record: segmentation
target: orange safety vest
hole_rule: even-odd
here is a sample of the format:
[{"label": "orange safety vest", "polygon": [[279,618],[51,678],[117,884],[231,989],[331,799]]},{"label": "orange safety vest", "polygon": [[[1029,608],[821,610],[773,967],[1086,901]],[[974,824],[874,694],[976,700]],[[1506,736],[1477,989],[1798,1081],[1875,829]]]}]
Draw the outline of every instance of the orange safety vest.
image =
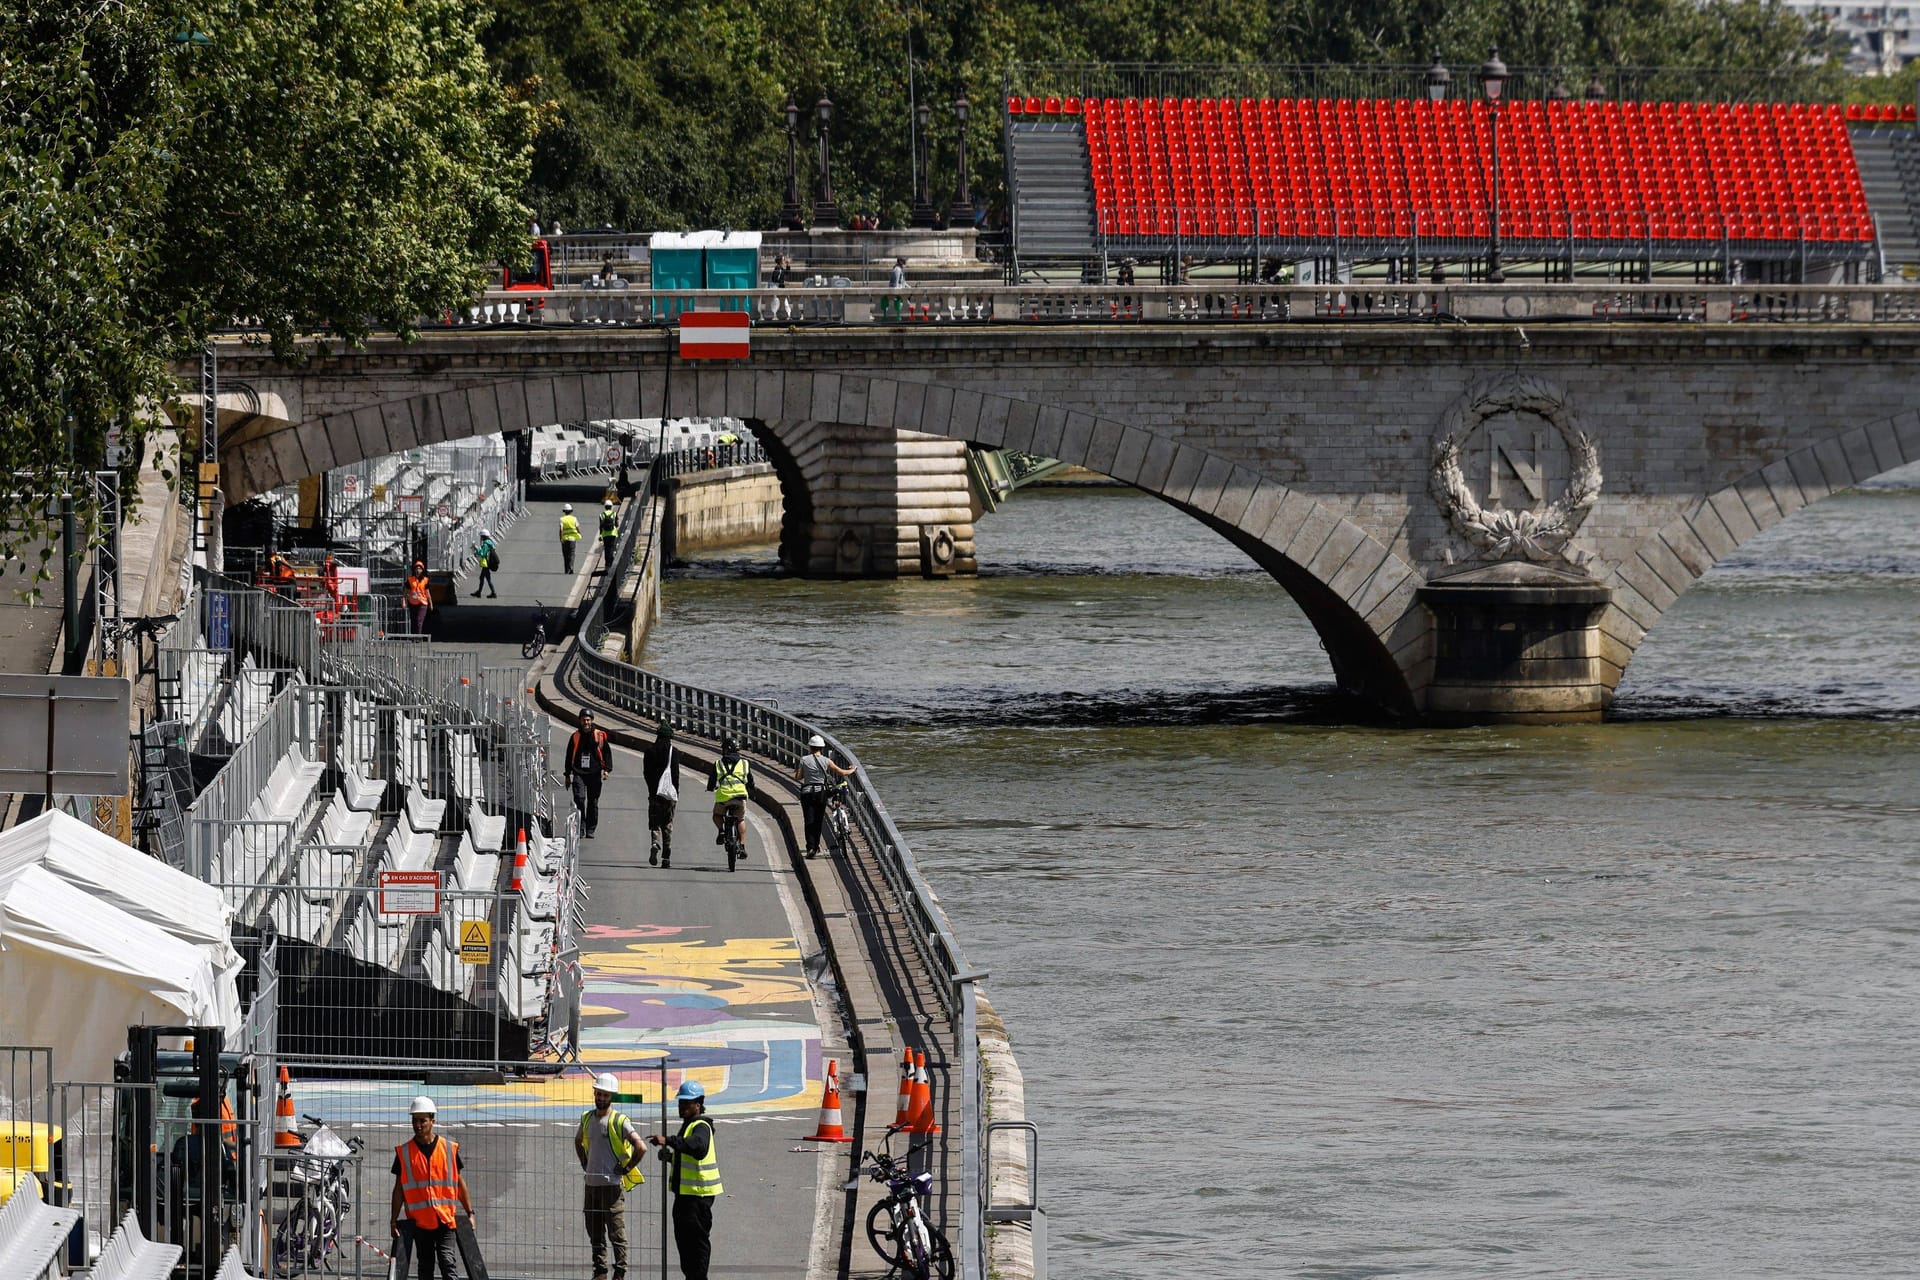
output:
[{"label": "orange safety vest", "polygon": [[407,603],[411,606],[430,605],[430,579],[424,576],[417,577],[409,575],[406,582]]},{"label": "orange safety vest", "polygon": [[417,1142],[410,1139],[395,1149],[400,1166],[400,1185],[404,1210],[415,1225],[423,1229],[455,1227],[458,1206],[458,1146],[450,1139],[439,1136],[431,1154],[422,1151]]}]

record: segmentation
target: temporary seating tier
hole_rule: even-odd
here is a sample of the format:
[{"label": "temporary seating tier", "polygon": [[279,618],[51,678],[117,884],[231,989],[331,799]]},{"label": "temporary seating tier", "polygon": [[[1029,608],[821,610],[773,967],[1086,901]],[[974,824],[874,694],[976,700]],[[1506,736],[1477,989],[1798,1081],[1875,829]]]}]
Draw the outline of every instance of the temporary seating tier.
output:
[{"label": "temporary seating tier", "polygon": [[141,1231],[134,1211],[130,1209],[108,1242],[91,1274],[91,1280],[167,1280],[183,1253],[181,1245],[156,1243],[148,1240]]},{"label": "temporary seating tier", "polygon": [[[1099,227],[1117,239],[1217,238],[1289,240],[1485,239],[1490,233],[1494,114],[1485,102],[1397,100],[1103,99],[1074,103],[1084,124]],[[1872,243],[1875,231],[1848,138],[1844,108],[1824,105],[1645,102],[1513,102],[1499,110],[1500,230],[1506,240],[1758,245],[1807,241],[1845,247]]]},{"label": "temporary seating tier", "polygon": [[21,1170],[20,1180],[14,1184],[5,1208],[0,1208],[0,1277],[34,1277],[43,1275],[54,1262],[80,1215],[77,1209],[52,1206],[43,1201],[38,1180],[33,1174]]}]

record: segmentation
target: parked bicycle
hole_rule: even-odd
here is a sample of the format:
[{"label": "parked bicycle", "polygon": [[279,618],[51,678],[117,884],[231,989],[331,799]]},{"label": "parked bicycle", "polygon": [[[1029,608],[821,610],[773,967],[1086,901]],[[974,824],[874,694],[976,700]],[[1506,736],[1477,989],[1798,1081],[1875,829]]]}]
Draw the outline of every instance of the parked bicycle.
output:
[{"label": "parked bicycle", "polygon": [[[889,1127],[881,1152],[865,1151],[862,1171],[873,1181],[886,1184],[888,1197],[873,1206],[867,1217],[866,1228],[871,1245],[890,1266],[889,1274],[901,1274],[913,1280],[952,1280],[956,1264],[948,1240],[928,1220],[925,1212],[933,1191],[931,1173],[909,1174],[905,1158],[894,1158],[886,1148],[899,1128]],[[931,1145],[925,1142],[910,1146],[909,1153]]]},{"label": "parked bicycle", "polygon": [[274,1276],[291,1277],[317,1271],[337,1271],[342,1227],[352,1210],[350,1165],[364,1145],[358,1137],[343,1139],[319,1118],[310,1114],[302,1117],[315,1128],[296,1159],[280,1162],[285,1169],[286,1186],[291,1203],[276,1225],[271,1247]]},{"label": "parked bicycle", "polygon": [[536,605],[532,618],[532,632],[521,648],[523,658],[531,660],[540,656],[547,644],[547,625],[549,616],[542,602],[536,600]]}]

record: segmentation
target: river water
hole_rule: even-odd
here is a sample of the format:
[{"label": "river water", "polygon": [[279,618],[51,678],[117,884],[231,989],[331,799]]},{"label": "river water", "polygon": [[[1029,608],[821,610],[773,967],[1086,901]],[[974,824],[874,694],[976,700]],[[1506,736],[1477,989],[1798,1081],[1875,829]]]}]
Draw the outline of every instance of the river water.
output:
[{"label": "river water", "polygon": [[869,764],[1011,1030],[1041,1142],[1054,1277],[1886,1276],[1920,1271],[1920,991],[1915,943],[1920,932],[1920,473],[1807,509],[1723,564],[1672,609],[1633,661],[1612,723],[1580,728],[1430,731],[1351,723],[1312,631],[1276,585],[1198,523],[1131,491],[1025,492],[977,527],[984,577],[959,583],[817,583],[781,579],[764,553],[698,564],[670,583],[647,663],[676,677],[763,697],[831,725]]}]

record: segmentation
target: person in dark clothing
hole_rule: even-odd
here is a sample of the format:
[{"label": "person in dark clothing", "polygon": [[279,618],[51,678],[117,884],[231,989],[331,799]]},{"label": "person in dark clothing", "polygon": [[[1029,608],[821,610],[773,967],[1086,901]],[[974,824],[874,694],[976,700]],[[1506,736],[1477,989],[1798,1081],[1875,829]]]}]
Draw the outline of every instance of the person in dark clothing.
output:
[{"label": "person in dark clothing", "polygon": [[592,711],[581,711],[579,721],[579,728],[569,739],[566,750],[564,771],[582,820],[583,837],[594,837],[597,828],[599,799],[604,779],[611,771],[611,747],[608,733],[596,728]]},{"label": "person in dark clothing", "polygon": [[808,755],[802,757],[794,772],[795,780],[801,784],[801,803],[804,819],[806,856],[810,858],[817,855],[829,796],[836,776],[841,778],[852,777],[855,771],[840,765],[825,754],[826,741],[816,733],[810,738]]},{"label": "person in dark clothing", "polygon": [[681,1123],[679,1135],[649,1134],[648,1141],[660,1149],[660,1158],[670,1166],[669,1187],[673,1194],[672,1219],[674,1235],[684,1280],[707,1280],[711,1257],[712,1201],[722,1193],[712,1122],[705,1116],[704,1087],[695,1081],[685,1081],[676,1095]]},{"label": "person in dark clothing", "polygon": [[643,756],[643,773],[649,799],[648,823],[650,836],[649,864],[670,868],[672,824],[677,804],[680,762],[673,742],[674,732],[671,723],[663,720],[659,725],[656,737]]}]

